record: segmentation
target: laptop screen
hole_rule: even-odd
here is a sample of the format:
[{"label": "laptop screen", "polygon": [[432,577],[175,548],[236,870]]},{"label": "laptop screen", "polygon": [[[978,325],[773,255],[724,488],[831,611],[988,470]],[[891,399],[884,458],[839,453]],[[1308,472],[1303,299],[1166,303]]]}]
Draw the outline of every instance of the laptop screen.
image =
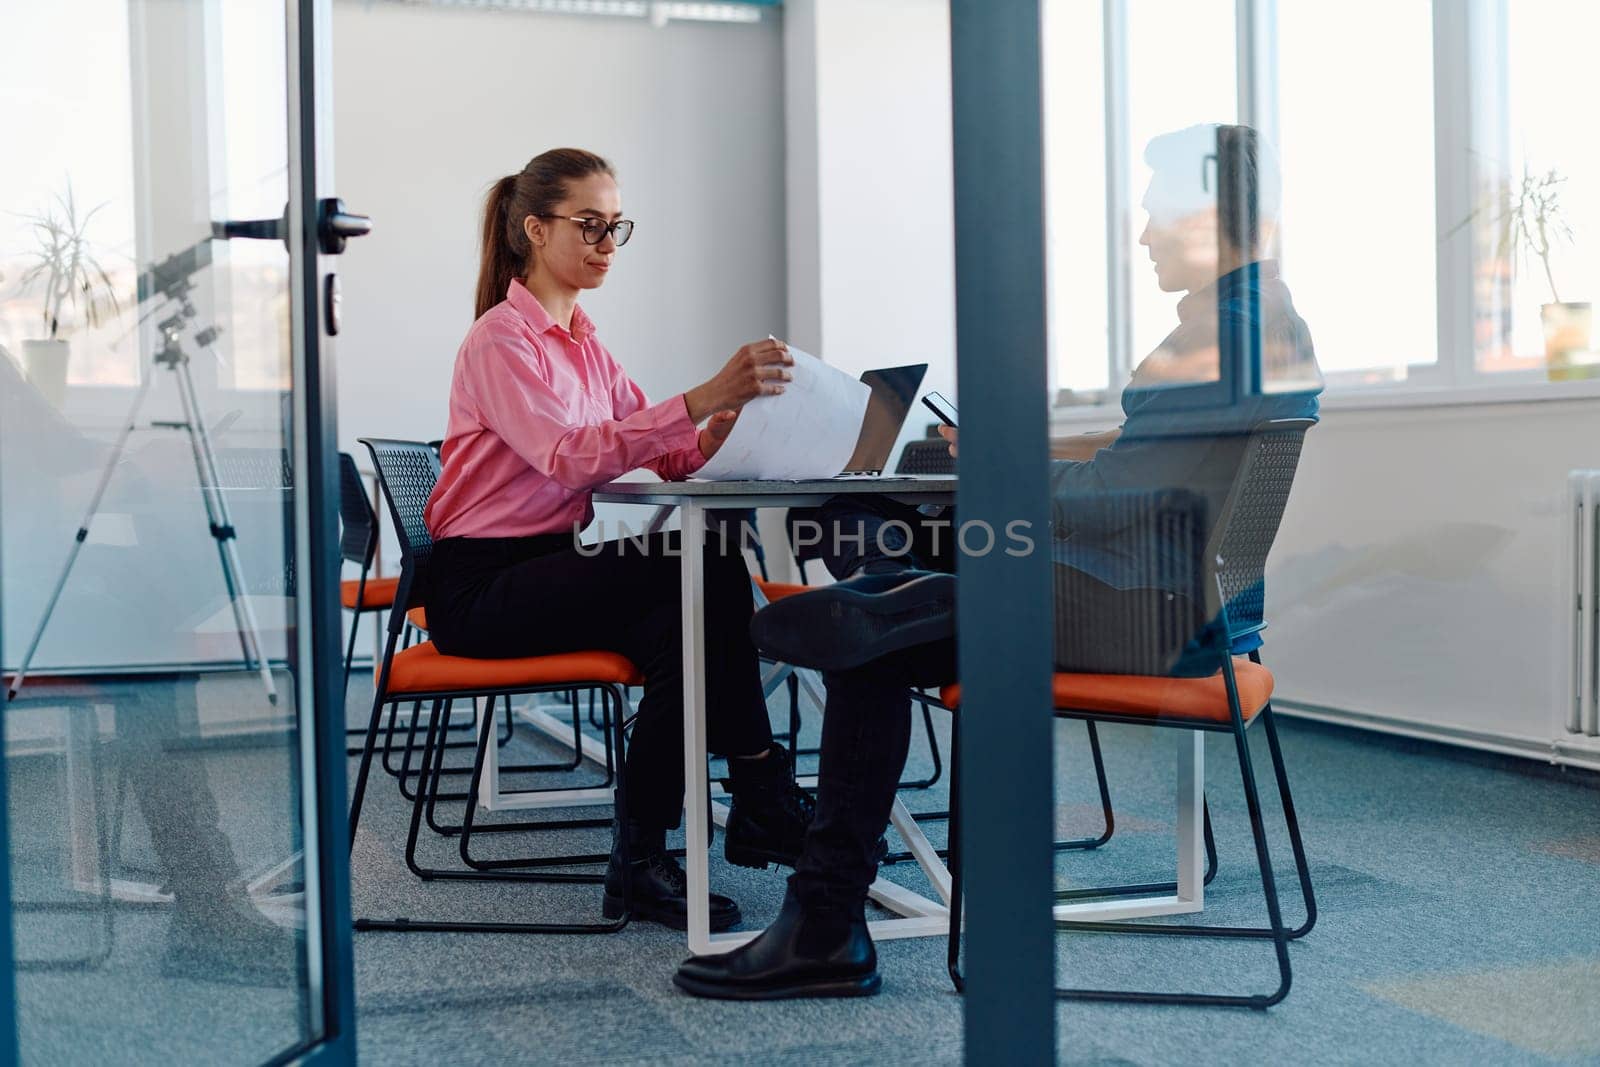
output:
[{"label": "laptop screen", "polygon": [[860,380],[870,388],[870,395],[860,434],[854,451],[845,468],[845,472],[882,471],[886,466],[902,427],[913,405],[927,368],[927,363],[870,370],[861,373]]}]

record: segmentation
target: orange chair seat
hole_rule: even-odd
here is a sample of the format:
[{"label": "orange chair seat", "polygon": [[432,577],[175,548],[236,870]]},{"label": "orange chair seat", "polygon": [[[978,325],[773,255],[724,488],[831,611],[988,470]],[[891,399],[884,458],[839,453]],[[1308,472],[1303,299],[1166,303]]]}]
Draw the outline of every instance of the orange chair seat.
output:
[{"label": "orange chair seat", "polygon": [[760,578],[756,578],[756,583],[769,603],[774,602],[783,598],[805,592],[814,591],[815,587],[799,584],[768,581]]},{"label": "orange chair seat", "polygon": [[443,655],[431,642],[424,642],[396,653],[391,663],[387,694],[505,689],[523,686],[573,684],[590,682],[643,685],[644,677],[628,658],[612,652],[590,651],[510,659],[483,659]]},{"label": "orange chair seat", "polygon": [[386,608],[392,606],[399,584],[399,577],[380,578],[369,577],[363,590],[358,580],[346,580],[341,582],[340,592],[342,605],[347,609],[357,610],[357,593],[361,592],[361,601],[358,610],[364,611]]},{"label": "orange chair seat", "polygon": [[[1220,670],[1210,677],[1189,678],[1075,673],[1057,673],[1052,677],[1053,708],[1165,719],[1185,719],[1221,723],[1231,721],[1225,681]],[[1235,672],[1243,715],[1247,723],[1268,703],[1275,684],[1269,669],[1244,657],[1235,657]],[[952,709],[959,706],[961,695],[959,682],[941,688],[941,700]]]},{"label": "orange chair seat", "polygon": [[428,631],[426,612],[425,606],[418,606],[407,611],[407,620],[415,628],[424,632]]}]

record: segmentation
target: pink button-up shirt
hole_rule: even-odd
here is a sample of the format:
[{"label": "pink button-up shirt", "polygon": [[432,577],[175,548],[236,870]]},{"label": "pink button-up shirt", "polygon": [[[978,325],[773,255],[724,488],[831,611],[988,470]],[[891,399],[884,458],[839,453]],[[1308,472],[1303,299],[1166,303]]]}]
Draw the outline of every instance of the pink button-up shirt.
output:
[{"label": "pink button-up shirt", "polygon": [[569,531],[592,520],[591,489],[644,465],[666,480],[681,480],[703,465],[696,428],[681,394],[653,406],[595,336],[594,324],[580,308],[574,308],[570,333],[559,325],[520,281],[513,280],[503,300],[472,325],[457,355],[450,393],[447,430],[441,453],[442,472],[426,506],[425,518],[432,537],[511,537]]}]

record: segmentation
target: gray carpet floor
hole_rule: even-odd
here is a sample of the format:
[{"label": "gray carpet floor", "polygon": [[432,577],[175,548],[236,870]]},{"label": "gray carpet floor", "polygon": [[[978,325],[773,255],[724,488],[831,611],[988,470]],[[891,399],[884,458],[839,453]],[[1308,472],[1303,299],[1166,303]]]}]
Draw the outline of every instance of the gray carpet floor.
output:
[{"label": "gray carpet floor", "polygon": [[[1600,791],[1587,778],[1524,774],[1507,766],[1288,720],[1282,728],[1321,912],[1318,926],[1292,949],[1296,980],[1288,1000],[1269,1012],[1066,1003],[1059,1008],[1058,1061],[1073,1063],[1473,1062],[1520,1063],[1600,1059],[1600,1016],[1591,1009],[1600,969],[1600,927],[1586,913],[1600,870]],[[580,937],[359,934],[356,941],[362,1057],[372,1062],[421,1064],[436,1060],[591,1063],[953,1063],[963,1058],[962,1008],[945,975],[943,938],[880,943],[883,993],[868,1001],[723,1004],[681,996],[668,979],[685,952],[682,934],[638,923],[615,935]],[[599,897],[595,887],[423,885],[402,869],[404,804],[386,782],[357,844],[355,902],[360,913],[543,919],[594,917]],[[1102,731],[1117,819],[1117,834],[1102,850],[1059,857],[1058,880],[1076,886],[1163,879],[1174,867],[1170,734],[1113,726]],[[1269,945],[1067,932],[1057,938],[1057,972],[1063,984],[1256,991],[1271,989],[1276,975]],[[1221,864],[1207,896],[1206,921],[1262,924],[1265,916],[1231,740],[1213,737],[1206,756]],[[1098,831],[1099,815],[1082,725],[1058,725],[1058,829],[1064,838]],[[781,903],[784,878],[728,866],[712,848],[713,886],[740,901],[749,928],[763,927]],[[1291,922],[1302,915],[1276,793],[1265,785],[1276,869]],[[941,808],[948,779],[903,795],[913,811]],[[932,763],[919,728],[907,777],[926,777]],[[605,834],[571,833],[570,848],[602,850]],[[894,879],[926,889],[915,867],[889,868]],[[935,713],[939,743],[947,748],[942,714]],[[1258,736],[1255,759],[1264,767],[1267,747]],[[495,847],[532,851],[509,837]],[[928,835],[943,845],[943,825],[934,823]]]},{"label": "gray carpet floor", "polygon": [[[1283,736],[1317,890],[1320,922],[1293,950],[1294,990],[1270,1012],[1064,1003],[1057,1013],[1060,1063],[1600,1063],[1600,925],[1592,918],[1600,865],[1600,791],[1593,778],[1285,720]],[[216,957],[182,956],[171,904],[120,904],[107,916],[70,879],[72,817],[97,779],[107,815],[121,823],[110,870],[122,882],[155,889],[173,879],[161,860],[198,871],[204,859],[154,847],[160,832],[216,822],[241,875],[254,878],[293,852],[288,735],[279,731],[191,746],[181,722],[164,733],[107,740],[105,766],[74,764],[60,745],[73,704],[63,696],[14,706],[7,717],[14,896],[45,907],[17,911],[18,1009],[25,1063],[258,1063],[284,1046],[304,1018],[304,997],[263,959],[292,943],[293,906],[221,916]],[[642,922],[604,937],[356,933],[359,1052],[366,1063],[955,1063],[963,1057],[962,1003],[945,976],[943,938],[880,943],[883,994],[866,1001],[723,1004],[684,997],[668,981],[685,951],[683,934]],[[353,857],[353,896],[357,915],[584,921],[598,919],[599,887],[421,882],[404,868],[407,806],[388,777],[376,778]],[[1102,732],[1117,819],[1116,836],[1101,850],[1058,857],[1058,882],[1078,887],[1168,878],[1174,862],[1170,734],[1114,726]],[[1272,987],[1276,973],[1266,944],[1073,933],[1057,936],[1057,975],[1064,984],[1256,991]],[[1207,765],[1221,867],[1207,894],[1206,921],[1260,924],[1264,914],[1231,741],[1211,739]],[[1082,725],[1059,725],[1057,829],[1064,838],[1098,831],[1100,818]],[[714,887],[740,901],[748,929],[766,925],[782,901],[783,875],[727,866],[717,841],[710,860]],[[482,838],[485,856],[607,850],[606,830]],[[110,792],[128,759],[150,759],[196,787],[192,805],[147,776],[145,796]],[[1276,794],[1263,776],[1273,854],[1289,920],[1302,915]],[[250,678],[202,682],[202,716],[256,714]],[[555,750],[522,727],[504,750],[507,761],[548,758]],[[903,793],[913,811],[944,807],[948,775],[932,788]],[[424,833],[423,862],[454,862],[453,844]],[[931,773],[929,747],[917,728],[908,777]],[[915,866],[896,866],[887,876],[926,889]],[[370,678],[352,679],[350,713],[357,715]],[[127,694],[99,692],[90,703],[122,707]],[[801,743],[815,744],[816,715],[809,715]],[[216,819],[197,819],[193,804],[213,804]],[[934,713],[941,747],[948,720]]]}]

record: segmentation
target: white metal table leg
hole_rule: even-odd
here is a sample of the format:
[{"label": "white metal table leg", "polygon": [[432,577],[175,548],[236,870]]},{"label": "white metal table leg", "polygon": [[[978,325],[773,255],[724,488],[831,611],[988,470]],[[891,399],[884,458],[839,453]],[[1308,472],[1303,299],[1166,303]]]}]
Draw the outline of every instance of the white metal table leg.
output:
[{"label": "white metal table leg", "polygon": [[1174,893],[1057,904],[1053,911],[1056,919],[1107,921],[1154,916],[1195,913],[1203,909],[1204,886],[1203,875],[1204,850],[1203,843],[1204,735],[1198,731],[1174,730],[1177,739],[1175,777],[1177,867]]},{"label": "white metal table leg", "polygon": [[685,499],[680,509],[680,596],[682,612],[682,681],[683,691],[686,833],[687,927],[689,950],[698,956],[712,951],[709,917],[708,824],[705,800],[708,787],[705,688],[703,673],[705,660],[703,558],[705,515],[703,508],[693,499]]},{"label": "white metal table leg", "polygon": [[[491,740],[485,750],[484,765],[478,801],[479,807],[484,810],[498,810],[500,776],[499,761],[499,748],[491,733]],[[475,717],[482,705],[482,698],[474,697],[473,702]],[[493,714],[494,698],[489,698],[487,702],[491,719]]]},{"label": "white metal table leg", "polygon": [[1177,896],[1182,901],[1193,904],[1197,911],[1203,904],[1204,882],[1203,866],[1204,736],[1201,731],[1180,731],[1177,740],[1176,796],[1178,865],[1176,879]]},{"label": "white metal table leg", "polygon": [[912,855],[927,877],[942,901],[947,908],[951,898],[951,876],[945,864],[912,815],[897,795],[891,810],[891,824],[900,834]]}]

